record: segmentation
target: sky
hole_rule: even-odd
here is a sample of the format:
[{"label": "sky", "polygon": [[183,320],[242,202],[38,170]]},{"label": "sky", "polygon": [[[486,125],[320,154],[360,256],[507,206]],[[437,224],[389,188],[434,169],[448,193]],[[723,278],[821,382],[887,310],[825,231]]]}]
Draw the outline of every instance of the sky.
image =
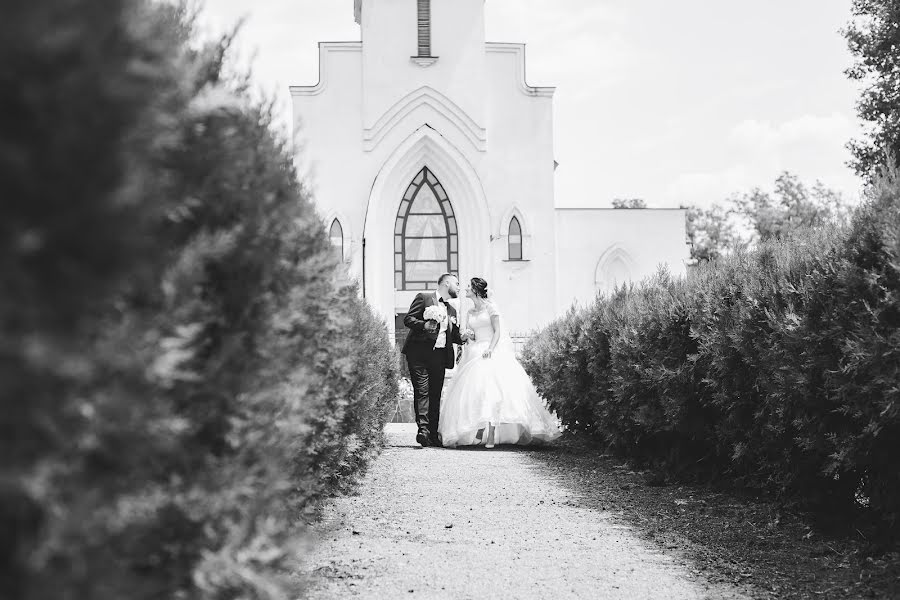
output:
[{"label": "sky", "polygon": [[[554,150],[559,166],[556,172],[556,205],[572,207],[608,207],[614,198],[643,198],[650,207],[707,206],[756,187],[770,189],[778,174],[787,169],[809,184],[819,180],[857,202],[861,183],[846,163],[851,158],[845,144],[863,133],[854,110],[860,87],[843,74],[853,61],[840,30],[850,20],[850,0],[527,0],[485,0],[487,41],[526,43],[526,80],[532,85],[557,87],[554,99]],[[318,81],[318,41],[360,40],[360,30],[353,18],[353,0],[206,0],[199,23],[206,32],[225,32],[244,19],[236,45],[241,63],[252,65],[255,83],[274,100],[286,131],[290,124],[289,85],[312,85]]]}]

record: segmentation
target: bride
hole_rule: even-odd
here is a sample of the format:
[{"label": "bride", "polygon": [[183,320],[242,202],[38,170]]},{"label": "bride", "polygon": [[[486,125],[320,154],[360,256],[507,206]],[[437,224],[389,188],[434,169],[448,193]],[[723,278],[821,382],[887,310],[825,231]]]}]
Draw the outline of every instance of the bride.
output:
[{"label": "bride", "polygon": [[533,441],[549,441],[561,435],[557,420],[549,413],[525,371],[516,358],[512,341],[501,327],[501,317],[495,305],[489,298],[487,282],[482,278],[472,278],[466,290],[466,297],[473,301],[475,307],[468,312],[468,327],[474,331],[474,341],[469,341],[464,347],[463,356],[440,407],[439,428],[443,446],[484,445],[487,449],[499,444],[527,444]]}]

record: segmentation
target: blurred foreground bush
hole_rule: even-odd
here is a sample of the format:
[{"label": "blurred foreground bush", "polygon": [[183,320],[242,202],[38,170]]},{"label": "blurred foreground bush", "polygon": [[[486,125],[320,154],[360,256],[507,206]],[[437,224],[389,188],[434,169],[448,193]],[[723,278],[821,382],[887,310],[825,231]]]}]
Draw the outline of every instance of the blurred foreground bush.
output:
[{"label": "blurred foreground bush", "polygon": [[615,452],[665,469],[675,477],[703,475],[777,493],[785,500],[836,515],[867,515],[895,536],[900,528],[900,263],[900,184],[896,174],[879,185],[873,199],[858,211],[849,227],[810,230],[780,242],[764,243],[753,253],[739,253],[702,268],[697,277],[678,281],[663,273],[640,286],[622,289],[550,324],[526,347],[524,363],[540,391],[570,429],[592,435]]},{"label": "blurred foreground bush", "polygon": [[136,0],[10,0],[0,21],[0,105],[3,109],[0,137],[0,400],[0,450],[4,457],[0,478],[0,597],[25,599],[288,598],[303,525],[319,499],[342,488],[381,447],[383,426],[395,406],[398,366],[384,326],[342,277],[321,223],[294,172],[288,145],[272,133],[270,111],[222,73],[230,39],[198,44],[183,9]]}]

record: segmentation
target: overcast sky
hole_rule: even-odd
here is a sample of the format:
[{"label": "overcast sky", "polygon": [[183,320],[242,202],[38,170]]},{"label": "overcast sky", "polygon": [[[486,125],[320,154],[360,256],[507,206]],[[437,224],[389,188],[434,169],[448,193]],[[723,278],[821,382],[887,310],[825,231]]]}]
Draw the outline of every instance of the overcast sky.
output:
[{"label": "overcast sky", "polygon": [[[608,206],[613,198],[644,198],[652,208],[690,204],[705,206],[756,186],[769,187],[779,172],[788,169],[810,183],[817,179],[856,200],[860,182],[847,166],[846,141],[860,133],[854,107],[859,89],[842,74],[853,60],[839,31],[850,17],[850,0],[485,0],[487,41],[526,42],[528,84],[557,86],[554,102],[555,154],[560,165],[556,173],[556,201],[559,206]],[[257,84],[276,97],[285,127],[290,120],[288,85],[311,85],[318,81],[318,41],[360,40],[359,26],[353,21],[353,0],[207,0],[200,23],[214,31],[226,30],[244,16],[246,20],[238,41],[241,55],[252,62]]]}]

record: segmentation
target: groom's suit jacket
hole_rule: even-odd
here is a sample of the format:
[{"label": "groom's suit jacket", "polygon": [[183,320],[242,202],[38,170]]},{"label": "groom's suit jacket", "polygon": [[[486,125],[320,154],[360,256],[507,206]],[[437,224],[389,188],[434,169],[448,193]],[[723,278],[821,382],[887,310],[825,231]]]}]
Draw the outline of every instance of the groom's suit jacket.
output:
[{"label": "groom's suit jacket", "polygon": [[[421,357],[424,361],[423,354],[434,352],[433,346],[438,336],[438,332],[430,333],[425,330],[424,310],[428,307],[438,303],[434,292],[418,293],[410,306],[409,310],[403,322],[410,331],[404,343],[402,351],[409,358]],[[454,307],[448,303],[444,303],[450,320],[447,327],[445,348],[443,350],[445,368],[452,369],[455,365],[455,355],[452,344],[463,344],[457,319],[457,313]]]}]

